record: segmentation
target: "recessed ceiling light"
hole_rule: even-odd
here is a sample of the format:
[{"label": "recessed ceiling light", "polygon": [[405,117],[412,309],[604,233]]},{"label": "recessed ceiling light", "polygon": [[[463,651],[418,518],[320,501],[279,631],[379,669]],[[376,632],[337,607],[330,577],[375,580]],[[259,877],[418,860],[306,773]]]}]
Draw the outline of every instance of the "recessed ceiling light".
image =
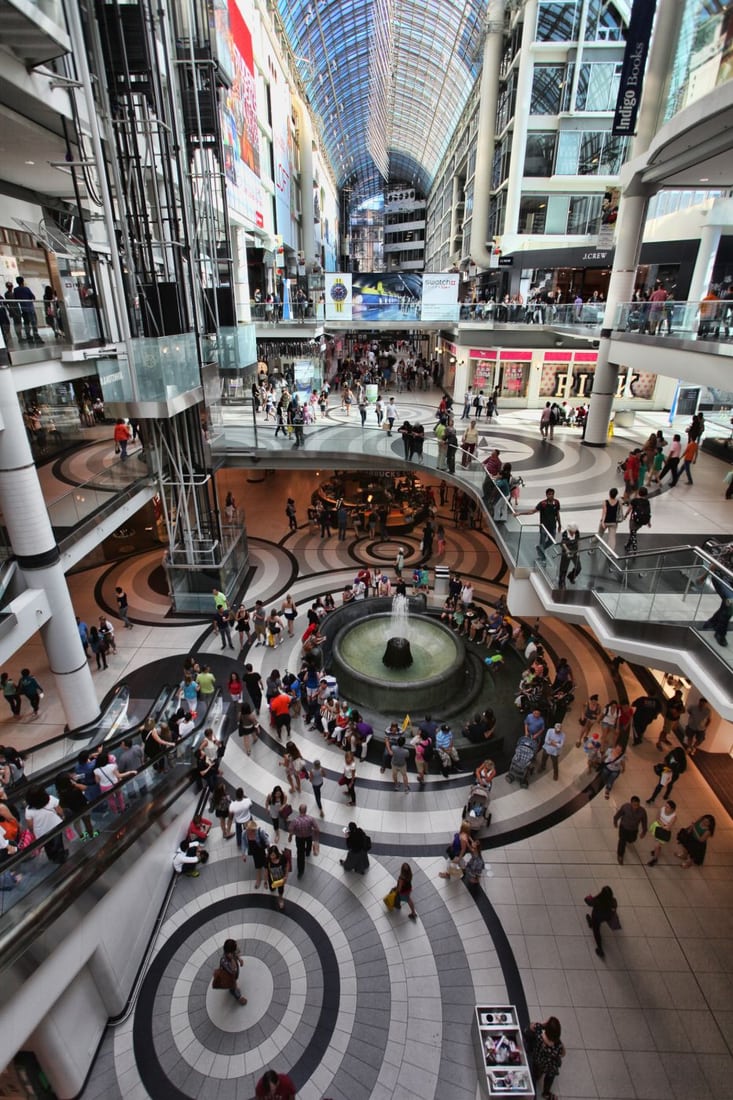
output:
[{"label": "recessed ceiling light", "polygon": [[35,161],[31,160],[26,160],[24,163],[29,166],[33,166],[35,165]]},{"label": "recessed ceiling light", "polygon": [[700,182],[709,182],[709,177],[702,177],[704,178],[700,178]]}]

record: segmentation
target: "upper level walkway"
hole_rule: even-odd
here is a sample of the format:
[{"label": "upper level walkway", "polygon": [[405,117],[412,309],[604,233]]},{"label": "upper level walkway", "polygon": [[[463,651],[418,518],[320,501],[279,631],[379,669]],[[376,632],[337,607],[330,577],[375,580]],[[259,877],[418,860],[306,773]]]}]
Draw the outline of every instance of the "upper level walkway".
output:
[{"label": "upper level walkway", "polygon": [[[492,423],[480,422],[479,453],[463,467],[459,449],[453,472],[447,471],[432,430],[435,423],[435,392],[396,394],[397,419],[391,434],[376,425],[374,410],[370,408],[364,428],[355,409],[349,417],[334,393],[327,416],[305,427],[303,447],[296,447],[291,436],[275,435],[275,424],[253,415],[251,407],[225,410],[224,421],[211,445],[223,465],[361,469],[368,463],[376,469],[426,469],[482,502],[481,514],[516,577],[537,576],[538,525],[535,516],[522,514],[523,509],[532,510],[551,485],[562,505],[562,524],[577,523],[583,535],[595,535],[602,503],[611,485],[624,486],[617,464],[655,428],[683,433],[687,420],[668,426],[661,415],[641,415],[634,430],[620,429],[606,449],[584,448],[577,428],[558,428],[552,441],[540,439],[537,411],[503,413]],[[684,478],[673,488],[665,486],[652,494],[652,528],[638,539],[643,559],[626,558],[619,542],[620,557],[601,547],[605,563],[604,584],[589,585],[570,607],[556,588],[556,565],[535,588],[546,610],[582,618],[597,630],[602,620],[613,625],[602,632],[618,652],[656,667],[679,671],[709,686],[709,698],[725,717],[733,717],[730,649],[717,643],[712,633],[700,629],[721,603],[707,578],[712,568],[702,545],[708,539],[728,540],[730,525],[721,481],[727,467],[703,453],[694,469],[694,485],[687,485]],[[481,462],[494,447],[524,480],[519,511],[497,525],[483,500],[485,474]],[[407,461],[403,438],[397,429],[404,420],[424,423],[425,441],[421,460]],[[699,592],[691,587],[692,577],[704,580]],[[680,545],[689,543],[700,549],[679,551]],[[459,438],[468,422],[457,420]]]}]

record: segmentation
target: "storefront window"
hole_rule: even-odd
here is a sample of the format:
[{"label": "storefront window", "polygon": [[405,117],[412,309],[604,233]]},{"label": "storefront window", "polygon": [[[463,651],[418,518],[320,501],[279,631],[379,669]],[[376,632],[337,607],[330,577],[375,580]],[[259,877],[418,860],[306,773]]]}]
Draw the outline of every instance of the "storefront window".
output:
[{"label": "storefront window", "polygon": [[625,158],[628,139],[615,136],[607,131],[563,131],[558,136],[558,147],[555,171],[557,175],[596,175],[617,174]]},{"label": "storefront window", "polygon": [[557,135],[553,132],[532,132],[527,135],[524,170],[524,175],[530,177],[550,177],[553,173],[554,168],[555,148]]},{"label": "storefront window", "polygon": [[500,386],[500,395],[509,398],[514,398],[526,396],[530,366],[530,362],[516,362],[508,361],[502,362],[500,374],[501,379]]}]

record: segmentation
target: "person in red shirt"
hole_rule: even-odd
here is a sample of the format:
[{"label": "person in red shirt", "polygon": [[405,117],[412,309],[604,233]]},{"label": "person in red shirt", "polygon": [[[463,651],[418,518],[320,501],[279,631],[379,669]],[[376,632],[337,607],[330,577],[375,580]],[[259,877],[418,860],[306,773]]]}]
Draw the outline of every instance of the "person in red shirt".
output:
[{"label": "person in red shirt", "polygon": [[256,1084],[256,1100],[295,1100],[296,1095],[295,1086],[291,1078],[286,1074],[280,1074],[273,1070],[267,1070]]},{"label": "person in red shirt", "polygon": [[637,490],[640,470],[640,454],[638,449],[633,449],[625,460],[623,472],[625,485],[624,499],[627,503],[631,496]]},{"label": "person in red shirt", "polygon": [[282,742],[282,732],[284,728],[289,736],[290,733],[290,723],[291,719],[290,708],[293,701],[291,696],[281,691],[270,700],[270,710],[274,721],[278,739]]}]

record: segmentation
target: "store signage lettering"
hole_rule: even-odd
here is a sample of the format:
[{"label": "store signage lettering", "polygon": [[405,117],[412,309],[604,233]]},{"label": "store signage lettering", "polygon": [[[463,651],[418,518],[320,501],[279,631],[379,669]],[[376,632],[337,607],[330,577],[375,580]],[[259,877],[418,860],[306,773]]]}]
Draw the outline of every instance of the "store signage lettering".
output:
[{"label": "store signage lettering", "polygon": [[604,261],[608,258],[608,251],[590,251],[583,254],[582,260],[595,261],[599,260]]},{"label": "store signage lettering", "polygon": [[[564,370],[558,370],[555,376],[554,388],[551,396],[556,398],[579,397],[584,399],[591,397],[594,373],[581,371],[568,375]],[[639,381],[640,375],[636,371],[629,374],[620,374],[617,381],[617,388],[614,396],[619,399],[625,395],[627,382],[632,393],[634,385]]]},{"label": "store signage lettering", "polygon": [[634,0],[632,11],[627,32],[627,38],[612,130],[613,135],[626,136],[634,134],[641,97],[646,63],[656,6],[656,0]]}]

